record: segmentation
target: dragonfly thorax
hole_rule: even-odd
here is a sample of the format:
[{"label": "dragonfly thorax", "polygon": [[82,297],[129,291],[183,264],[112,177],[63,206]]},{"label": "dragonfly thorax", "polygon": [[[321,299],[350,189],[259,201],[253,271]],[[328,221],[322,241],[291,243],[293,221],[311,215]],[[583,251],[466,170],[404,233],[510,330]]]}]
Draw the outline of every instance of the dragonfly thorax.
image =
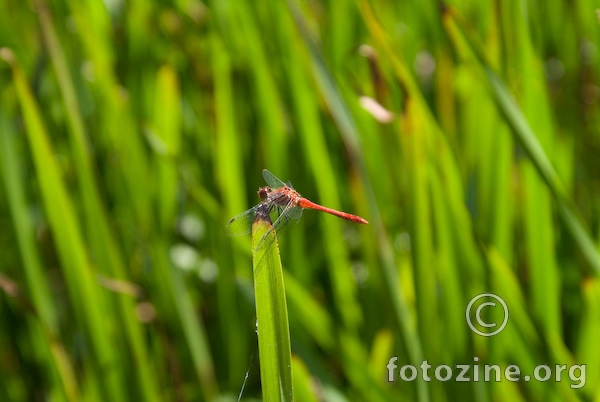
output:
[{"label": "dragonfly thorax", "polygon": [[296,205],[300,196],[297,192],[288,186],[284,186],[276,189],[269,187],[264,187],[259,190],[259,196],[263,202],[273,205],[284,207],[288,206],[289,204]]}]

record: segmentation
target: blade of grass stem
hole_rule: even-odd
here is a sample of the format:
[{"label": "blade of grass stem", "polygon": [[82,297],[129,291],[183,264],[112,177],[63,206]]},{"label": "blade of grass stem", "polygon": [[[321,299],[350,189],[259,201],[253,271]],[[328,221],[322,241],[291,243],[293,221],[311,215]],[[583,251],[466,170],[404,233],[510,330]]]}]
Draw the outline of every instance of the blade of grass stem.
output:
[{"label": "blade of grass stem", "polygon": [[[257,325],[263,397],[264,401],[293,401],[293,390],[291,360],[291,352],[288,317],[283,278],[283,274],[276,234],[272,228],[267,209],[263,214],[259,214],[252,227],[253,263]],[[267,246],[257,250],[255,246],[260,240],[268,242]],[[266,233],[267,237],[262,239]]]},{"label": "blade of grass stem", "polygon": [[444,23],[451,40],[464,47],[465,44],[469,46],[469,50],[476,58],[484,73],[499,109],[507,123],[511,128],[516,141],[520,143],[556,200],[559,207],[559,215],[591,267],[600,275],[600,254],[574,206],[565,188],[537,137],[519,107],[514,100],[507,87],[488,62],[482,47],[476,40],[469,35],[464,33],[464,23],[457,24],[454,13],[447,12],[444,19]]},{"label": "blade of grass stem", "polygon": [[79,392],[74,370],[70,360],[58,338],[59,330],[56,310],[47,281],[43,273],[39,255],[34,240],[33,225],[27,209],[28,203],[25,198],[24,179],[17,157],[21,153],[16,145],[14,135],[9,128],[4,113],[0,110],[0,160],[2,164],[1,169],[11,214],[13,219],[17,240],[23,261],[24,274],[39,323],[40,330],[43,334],[38,339],[43,340],[51,354],[52,362],[58,373],[65,395],[69,401],[79,401]]},{"label": "blade of grass stem", "polygon": [[[286,69],[289,73],[289,78],[295,115],[301,116],[298,123],[303,148],[315,180],[321,203],[335,209],[341,209],[331,153],[327,147],[323,130],[321,125],[316,96],[304,70],[304,64],[301,58],[301,44],[291,31],[292,21],[286,14],[286,20],[283,24],[287,31],[283,38],[287,45],[289,64]],[[350,271],[347,267],[351,265],[348,248],[345,242],[337,241],[323,242],[327,252],[328,262],[327,266],[332,280],[332,286],[339,313],[343,318],[345,327],[350,331],[356,332],[363,320],[356,296],[357,290],[356,283]],[[342,226],[343,222],[323,216],[320,222],[323,233],[322,237],[326,239],[343,239]]]},{"label": "blade of grass stem", "polygon": [[[229,216],[233,216],[247,207],[244,197],[240,197],[240,189],[246,189],[246,184],[242,161],[242,144],[238,135],[237,122],[238,113],[234,107],[231,59],[220,37],[215,34],[211,39],[213,79],[214,84],[215,130],[215,158],[213,159],[216,185],[220,191],[225,212]],[[239,356],[248,356],[248,348],[246,338],[242,337],[241,319],[232,318],[231,306],[237,303],[238,296],[232,280],[236,267],[243,266],[244,257],[237,253],[232,253],[233,264],[224,265],[225,271],[218,282],[218,291],[222,330],[228,340],[229,347],[227,351],[227,356],[230,378],[237,380],[240,372],[244,371],[245,363]]]},{"label": "blade of grass stem", "polygon": [[[68,118],[71,149],[76,168],[85,217],[84,221],[86,232],[98,266],[111,276],[122,279],[127,278],[124,263],[110,226],[107,212],[101,200],[91,158],[88,137],[81,113],[74,85],[65,55],[46,4],[43,0],[36,0],[36,6],[46,44],[58,81]],[[155,380],[141,326],[135,315],[135,301],[126,295],[116,294],[120,322],[134,357],[137,377],[144,400],[153,401],[160,397]]]},{"label": "blade of grass stem", "polygon": [[312,381],[310,372],[304,363],[298,357],[294,356],[292,360],[293,362],[292,366],[293,370],[294,386],[294,400],[304,402],[316,402],[319,400],[315,394],[314,389],[315,388],[310,386]]},{"label": "blade of grass stem", "polygon": [[[357,164],[363,190],[370,211],[369,220],[375,229],[385,282],[391,295],[392,305],[405,340],[411,363],[418,365],[423,361],[421,343],[416,331],[414,320],[402,289],[398,284],[398,276],[393,249],[385,231],[379,210],[365,165],[360,152],[360,143],[356,126],[344,102],[337,91],[336,85],[326,66],[318,49],[313,40],[299,8],[295,1],[291,0],[286,3],[309,52],[312,69],[320,90],[341,133],[352,162]],[[429,393],[427,383],[418,380],[417,384],[419,401],[424,402],[429,400]]]},{"label": "blade of grass stem", "polygon": [[104,297],[100,292],[86,251],[79,221],[72,205],[72,201],[60,176],[58,165],[51,148],[49,137],[37,104],[29,88],[22,70],[14,58],[9,58],[13,73],[13,78],[22,111],[28,138],[39,182],[42,198],[64,272],[72,303],[75,307],[80,324],[85,328],[97,362],[96,373],[103,381],[103,392],[106,398],[115,401],[125,400],[125,386],[123,382],[124,376],[115,350],[110,342],[112,338],[105,321],[114,315]]}]

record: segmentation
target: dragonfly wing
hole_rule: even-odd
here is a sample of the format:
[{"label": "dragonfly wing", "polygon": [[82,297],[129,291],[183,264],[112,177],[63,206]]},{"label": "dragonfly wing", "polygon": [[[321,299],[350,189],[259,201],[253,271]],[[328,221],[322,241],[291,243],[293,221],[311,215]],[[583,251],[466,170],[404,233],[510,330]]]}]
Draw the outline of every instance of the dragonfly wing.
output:
[{"label": "dragonfly wing", "polygon": [[227,232],[230,236],[234,236],[245,235],[251,233],[252,225],[256,217],[258,206],[256,206],[236,216],[230,220],[226,228]]},{"label": "dragonfly wing", "polygon": [[285,207],[283,207],[278,211],[279,215],[273,224],[274,229],[277,233],[278,237],[286,229],[290,227],[299,220],[302,214],[302,208],[294,206],[290,203]]},{"label": "dragonfly wing", "polygon": [[292,220],[299,220],[301,217],[303,212],[303,208],[296,206],[291,206],[287,209],[289,210],[286,213],[287,217]]},{"label": "dragonfly wing", "polygon": [[259,250],[265,247],[272,239],[275,232],[278,237],[298,221],[302,214],[302,208],[296,207],[290,203],[284,207],[279,206],[272,211],[272,217],[273,221],[272,228],[268,230],[257,245],[255,249]]},{"label": "dragonfly wing", "polygon": [[286,186],[286,184],[266,169],[263,169],[262,173],[265,181],[272,189],[277,189]]}]

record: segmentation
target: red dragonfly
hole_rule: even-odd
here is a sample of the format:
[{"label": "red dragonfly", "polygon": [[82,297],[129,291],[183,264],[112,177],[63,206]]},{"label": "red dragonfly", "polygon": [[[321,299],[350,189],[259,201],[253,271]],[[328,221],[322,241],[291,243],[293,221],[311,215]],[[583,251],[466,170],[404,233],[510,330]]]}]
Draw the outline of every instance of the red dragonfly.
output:
[{"label": "red dragonfly", "polygon": [[[258,213],[265,210],[276,213],[277,217],[273,223],[273,229],[278,233],[288,222],[298,220],[301,216],[304,209],[311,209],[325,212],[350,221],[362,224],[366,224],[369,222],[358,216],[328,208],[315,203],[303,197],[292,187],[291,183],[286,184],[264,168],[262,174],[268,186],[262,187],[258,190],[258,195],[262,202],[258,205],[236,216],[230,220],[227,229],[228,234],[234,236],[247,234],[251,232],[252,225]],[[268,233],[261,240],[257,248],[264,246],[263,241]]]}]

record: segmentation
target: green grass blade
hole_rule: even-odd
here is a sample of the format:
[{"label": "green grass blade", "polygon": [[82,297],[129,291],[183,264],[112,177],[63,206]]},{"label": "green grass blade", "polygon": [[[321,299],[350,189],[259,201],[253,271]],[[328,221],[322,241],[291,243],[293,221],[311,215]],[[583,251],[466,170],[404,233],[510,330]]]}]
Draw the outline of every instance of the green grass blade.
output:
[{"label": "green grass blade", "polygon": [[318,400],[315,394],[314,390],[311,386],[310,372],[304,363],[298,357],[294,356],[293,362],[294,394],[294,400],[300,402],[317,402]]},{"label": "green grass blade", "polygon": [[84,327],[98,365],[95,369],[103,371],[98,373],[104,384],[103,391],[105,397],[115,401],[125,400],[126,387],[123,382],[124,376],[118,362],[118,357],[111,343],[111,335],[106,326],[106,320],[114,315],[100,291],[86,251],[80,223],[73,207],[71,199],[60,175],[58,165],[51,148],[49,137],[37,104],[29,88],[22,70],[16,60],[4,57],[11,63],[14,83],[23,115],[27,135],[38,177],[43,202],[54,237],[72,302],[80,324]]},{"label": "green grass blade", "polygon": [[486,66],[486,73],[494,91],[498,104],[518,141],[522,144],[559,204],[560,216],[573,237],[576,243],[592,268],[600,275],[600,255],[589,233],[572,204],[558,176],[522,113],[510,95],[508,90],[498,76]]},{"label": "green grass blade", "polygon": [[240,38],[244,38],[243,44],[246,48],[254,85],[253,91],[258,107],[261,129],[264,133],[263,147],[265,151],[265,162],[272,171],[282,172],[284,164],[281,151],[286,145],[287,138],[285,128],[284,114],[282,113],[280,96],[269,63],[269,56],[265,47],[266,41],[260,37],[259,23],[255,17],[255,11],[248,6],[249,3],[242,2],[235,6],[230,8],[230,16],[237,24],[241,32]]},{"label": "green grass blade", "polygon": [[314,339],[317,344],[322,348],[330,351],[335,350],[334,325],[331,317],[321,304],[302,286],[300,282],[286,271],[284,275],[286,286],[286,294],[289,300],[290,312],[292,316],[304,326]]},{"label": "green grass blade", "polygon": [[597,278],[593,278],[586,281],[583,285],[582,293],[583,299],[583,310],[584,320],[578,338],[576,348],[576,357],[578,362],[587,363],[587,380],[586,385],[582,390],[591,400],[594,395],[600,395],[600,350],[597,346],[597,340],[600,339],[600,282]]},{"label": "green grass blade", "polygon": [[16,158],[20,152],[15,141],[15,137],[6,120],[4,113],[0,112],[0,160],[2,164],[2,173],[10,210],[14,222],[17,241],[21,250],[25,275],[33,303],[41,320],[51,334],[58,334],[58,322],[57,313],[51,297],[51,293],[45,281],[39,255],[33,241],[35,237],[33,232],[31,219],[26,208],[28,204],[25,197],[24,181],[20,166]]},{"label": "green grass blade", "polygon": [[600,254],[577,212],[560,178],[530,125],[505,84],[488,62],[482,49],[475,39],[468,35],[464,35],[451,13],[446,13],[444,22],[450,37],[459,47],[466,44],[470,47],[468,51],[475,55],[487,79],[499,109],[510,127],[515,138],[522,146],[558,203],[560,215],[567,228],[578,246],[592,268],[600,275]]},{"label": "green grass blade", "polygon": [[[247,208],[247,203],[240,195],[240,189],[246,188],[246,181],[243,168],[242,153],[243,144],[238,133],[237,123],[238,113],[234,105],[233,81],[231,59],[220,36],[215,34],[211,37],[210,44],[213,54],[211,60],[211,67],[214,72],[214,92],[213,96],[215,117],[214,160],[214,177],[215,183],[222,197],[222,202],[226,216],[233,216]],[[240,320],[235,319],[231,316],[237,314],[229,310],[231,306],[236,305],[238,297],[232,282],[229,278],[233,276],[238,266],[244,266],[245,258],[238,253],[233,253],[233,263],[225,266],[227,273],[222,274],[218,283],[219,289],[219,306],[222,319],[221,323],[223,332],[228,339],[229,347],[226,354],[230,378],[236,378],[246,365],[244,360],[239,357],[248,354],[247,341],[240,335],[242,331]]]},{"label": "green grass blade", "polygon": [[[319,202],[335,209],[340,209],[340,197],[331,154],[327,147],[323,130],[320,121],[318,106],[315,90],[307,78],[301,52],[297,49],[302,49],[301,44],[292,31],[292,19],[285,15],[287,21],[281,22],[286,31],[282,39],[286,43],[289,57],[289,65],[285,66],[289,74],[294,111],[297,116],[302,116],[298,121],[301,143],[316,184],[319,195]],[[329,275],[332,279],[332,286],[339,313],[343,318],[345,326],[352,331],[356,331],[363,320],[356,296],[357,291],[355,282],[348,267],[350,266],[348,246],[343,242],[325,242],[328,260]],[[338,239],[343,237],[342,228],[343,222],[323,215],[320,222],[323,233],[322,237],[326,239]]]},{"label": "green grass blade", "polygon": [[[164,234],[169,234],[176,220],[177,214],[178,173],[176,164],[181,148],[181,139],[180,124],[181,114],[179,102],[180,94],[179,81],[175,71],[171,66],[163,65],[158,71],[156,78],[154,101],[153,120],[155,133],[160,142],[159,156],[156,167],[160,190],[157,196],[158,226]],[[199,316],[197,317],[185,283],[181,275],[166,258],[168,248],[164,239],[158,239],[157,246],[161,268],[165,271],[169,271],[168,275],[175,304],[199,379],[204,396],[208,400],[214,399],[218,393],[218,388],[214,371],[214,365],[210,352],[204,324]]]},{"label": "green grass blade", "polygon": [[8,202],[15,228],[17,241],[23,261],[23,268],[29,291],[40,325],[40,337],[44,342],[46,347],[51,353],[52,362],[58,373],[67,399],[74,402],[79,400],[79,392],[74,370],[71,362],[63,347],[58,341],[59,327],[56,309],[47,281],[43,273],[39,255],[34,241],[33,224],[27,208],[28,203],[25,198],[24,179],[17,157],[20,153],[13,134],[9,128],[5,115],[0,111],[0,169],[8,198]]},{"label": "green grass blade", "polygon": [[180,153],[181,143],[180,123],[181,115],[179,103],[180,94],[178,77],[172,66],[164,65],[159,69],[156,80],[155,98],[153,114],[154,129],[163,147],[157,168],[159,180],[158,205],[159,214],[158,219],[160,228],[167,231],[172,227],[176,217],[177,195],[178,185],[176,160]]},{"label": "green grass blade", "polygon": [[[412,363],[418,365],[423,361],[422,346],[416,331],[414,319],[403,290],[399,285],[393,248],[385,230],[368,173],[360,151],[361,145],[356,124],[349,109],[339,92],[333,76],[329,71],[317,46],[309,30],[305,20],[296,2],[288,0],[288,6],[310,56],[312,71],[319,89],[325,100],[335,122],[341,134],[352,162],[357,167],[361,180],[363,193],[367,200],[370,214],[368,218],[376,233],[378,244],[378,250],[382,263],[382,271],[391,296],[392,306],[397,320],[400,326]],[[429,401],[428,385],[424,382],[418,380],[417,384],[419,401]]]},{"label": "green grass blade", "polygon": [[94,75],[90,89],[95,101],[103,105],[97,111],[102,116],[95,140],[102,147],[118,156],[118,162],[110,173],[115,180],[109,181],[108,189],[119,193],[123,190],[127,191],[127,202],[120,203],[118,216],[120,226],[124,232],[131,227],[136,227],[144,233],[150,229],[152,222],[151,204],[155,188],[152,181],[139,180],[143,177],[149,177],[148,159],[145,150],[144,137],[140,135],[133,111],[134,106],[120,82],[116,72],[114,48],[112,42],[109,10],[105,4],[93,2],[68,1],[70,15],[78,33],[77,44],[85,54]]},{"label": "green grass blade", "polygon": [[[273,230],[267,213],[263,216],[259,216],[252,226],[253,258],[253,265],[257,322],[263,401],[293,401],[293,390],[291,360],[291,352],[288,317],[283,278],[283,273],[275,231]],[[260,240],[267,242],[267,246],[256,250],[256,246]]]},{"label": "green grass blade", "polygon": [[[83,207],[84,217],[83,221],[91,248],[93,249],[96,263],[102,273],[107,276],[124,280],[129,279],[122,256],[110,226],[110,222],[99,192],[91,156],[91,149],[76,93],[74,82],[68,67],[68,62],[48,9],[42,0],[37,3],[40,23],[57,79],[65,107],[70,137],[71,153],[74,158]],[[134,313],[135,301],[126,295],[116,293],[120,323],[133,354],[137,377],[144,400],[153,401],[159,397],[156,379],[150,363],[149,355],[143,335],[141,324]]]},{"label": "green grass blade", "polygon": [[202,393],[206,400],[213,400],[218,394],[218,385],[215,376],[212,358],[208,349],[208,342],[202,320],[196,314],[187,286],[179,269],[173,266],[168,259],[168,249],[163,240],[157,240],[155,244],[155,259],[159,273],[158,281],[166,285],[169,296],[173,300],[176,316],[180,323],[193,366],[200,384]]}]

